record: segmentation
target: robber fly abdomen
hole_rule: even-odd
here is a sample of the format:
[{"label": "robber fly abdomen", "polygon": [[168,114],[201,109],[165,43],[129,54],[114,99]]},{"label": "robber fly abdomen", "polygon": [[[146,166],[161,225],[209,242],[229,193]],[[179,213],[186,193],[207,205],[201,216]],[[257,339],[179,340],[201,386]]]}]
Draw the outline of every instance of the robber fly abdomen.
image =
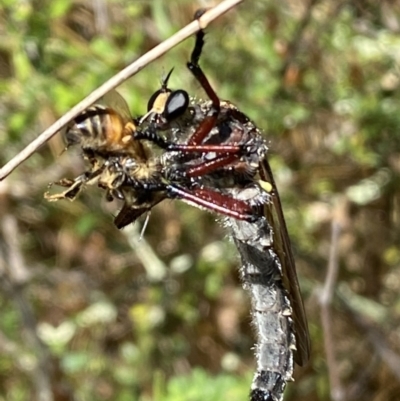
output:
[{"label": "robber fly abdomen", "polygon": [[280,234],[275,232],[271,224],[264,215],[262,209],[272,203],[271,195],[258,185],[253,185],[243,189],[236,188],[228,191],[233,197],[252,203],[259,214],[258,218],[252,223],[231,219],[226,219],[226,226],[232,231],[232,237],[240,255],[241,261],[240,273],[244,288],[250,293],[252,305],[252,319],[256,333],[257,341],[255,352],[257,364],[257,371],[254,377],[251,390],[251,401],[261,401],[268,400],[275,401],[282,400],[286,382],[291,381],[294,366],[293,355],[296,345],[292,316],[292,310],[289,293],[285,287],[282,278],[284,273],[281,258],[276,252],[276,244],[273,237]]}]

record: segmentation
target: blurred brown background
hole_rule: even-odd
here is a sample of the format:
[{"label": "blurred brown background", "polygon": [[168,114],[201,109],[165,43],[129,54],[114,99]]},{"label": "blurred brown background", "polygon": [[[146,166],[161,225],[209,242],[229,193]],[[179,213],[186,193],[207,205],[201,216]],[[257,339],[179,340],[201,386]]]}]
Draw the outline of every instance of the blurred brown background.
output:
[{"label": "blurred brown background", "polygon": [[[312,343],[312,357],[309,365],[295,372],[296,381],[287,387],[285,400],[331,400],[331,389],[345,400],[400,400],[400,358],[399,354],[400,274],[400,109],[399,92],[400,34],[400,1],[289,1],[248,0],[207,28],[206,45],[201,63],[221,98],[233,101],[263,129],[271,147],[270,160],[280,191],[308,316]],[[138,241],[142,223],[119,232],[111,223],[119,205],[107,203],[100,190],[91,187],[75,202],[48,203],[42,198],[48,183],[64,177],[73,177],[85,170],[77,149],[62,153],[63,139],[58,135],[0,184],[0,400],[14,401],[115,400],[196,401],[246,400],[254,370],[253,341],[247,298],[237,277],[238,259],[234,247],[213,215],[169,200],[155,208],[142,241]],[[187,24],[198,7],[213,4],[199,1],[53,0],[3,0],[0,10],[0,166],[6,162],[61,115],[123,67]],[[206,97],[185,67],[194,39],[189,39],[131,79],[119,89],[130,105],[133,115],[144,114],[149,96],[158,88],[163,73],[176,66],[170,84],[201,98]],[[323,330],[319,300],[328,270],[332,221],[342,225],[335,254],[339,262],[332,305],[324,314],[332,328]],[[327,364],[326,351],[332,352],[335,363]]]}]

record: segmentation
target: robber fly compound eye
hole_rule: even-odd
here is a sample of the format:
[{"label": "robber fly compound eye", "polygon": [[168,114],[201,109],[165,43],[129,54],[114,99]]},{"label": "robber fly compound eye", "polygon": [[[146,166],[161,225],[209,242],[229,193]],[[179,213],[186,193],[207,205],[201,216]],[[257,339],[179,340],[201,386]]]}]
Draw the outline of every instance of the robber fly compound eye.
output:
[{"label": "robber fly compound eye", "polygon": [[154,113],[163,116],[167,121],[171,121],[179,117],[185,113],[188,108],[190,102],[188,93],[186,91],[182,90],[171,91],[171,90],[163,88],[155,92],[151,97],[148,103],[147,107],[148,113],[146,116],[150,113]]},{"label": "robber fly compound eye", "polygon": [[183,90],[178,90],[171,93],[166,103],[164,111],[164,116],[169,122],[179,117],[185,113],[188,108],[189,104],[189,96],[187,92]]}]

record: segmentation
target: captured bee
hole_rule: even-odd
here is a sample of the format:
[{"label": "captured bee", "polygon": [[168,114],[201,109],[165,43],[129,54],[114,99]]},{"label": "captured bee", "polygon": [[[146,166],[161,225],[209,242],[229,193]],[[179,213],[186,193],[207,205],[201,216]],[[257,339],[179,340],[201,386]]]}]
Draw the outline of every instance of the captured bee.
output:
[{"label": "captured bee", "polygon": [[77,144],[81,146],[85,157],[99,156],[106,158],[110,156],[130,156],[135,158],[139,162],[144,162],[148,157],[143,144],[138,141],[134,140],[133,135],[137,128],[137,122],[131,117],[128,105],[121,95],[117,91],[112,91],[108,93],[97,103],[88,108],[75,118],[73,122],[67,128],[65,135],[67,147]]},{"label": "captured bee", "polygon": [[106,190],[106,198],[110,201],[116,198],[124,201],[122,209],[116,217],[115,224],[120,228],[130,223],[164,198],[159,191],[164,190],[165,186],[160,173],[159,159],[150,155],[150,149],[138,140],[134,139],[133,135],[137,129],[136,121],[132,119],[127,103],[117,91],[111,91],[97,103],[82,112],[67,128],[65,135],[67,146],[80,145],[82,149],[83,157],[90,165],[88,170],[74,179],[63,179],[55,183],[68,189],[58,194],[45,193],[45,198],[52,202],[62,199],[74,200],[86,185],[97,185],[101,188]]}]

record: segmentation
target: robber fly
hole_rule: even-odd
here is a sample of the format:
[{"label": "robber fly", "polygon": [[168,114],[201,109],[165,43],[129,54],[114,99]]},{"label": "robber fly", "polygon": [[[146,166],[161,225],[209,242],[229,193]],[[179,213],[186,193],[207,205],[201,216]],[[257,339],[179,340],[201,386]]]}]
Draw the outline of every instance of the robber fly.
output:
[{"label": "robber fly", "polygon": [[[281,400],[287,381],[292,379],[293,361],[302,366],[309,360],[310,348],[308,328],[289,239],[278,191],[266,155],[268,150],[260,131],[250,119],[230,102],[222,102],[212,88],[198,63],[204,43],[204,31],[199,31],[196,36],[196,42],[188,67],[208,95],[210,101],[190,104],[193,124],[187,125],[185,129],[173,128],[166,139],[153,129],[135,132],[135,138],[149,140],[167,151],[163,163],[163,175],[189,189],[191,196],[208,200],[202,206],[226,216],[227,222],[242,259],[241,274],[244,286],[251,293],[253,308],[253,319],[257,332],[257,369],[252,386],[251,401]],[[232,214],[234,204],[236,213],[245,216],[250,214],[252,218],[237,218]],[[194,198],[193,205],[200,206]]]}]

